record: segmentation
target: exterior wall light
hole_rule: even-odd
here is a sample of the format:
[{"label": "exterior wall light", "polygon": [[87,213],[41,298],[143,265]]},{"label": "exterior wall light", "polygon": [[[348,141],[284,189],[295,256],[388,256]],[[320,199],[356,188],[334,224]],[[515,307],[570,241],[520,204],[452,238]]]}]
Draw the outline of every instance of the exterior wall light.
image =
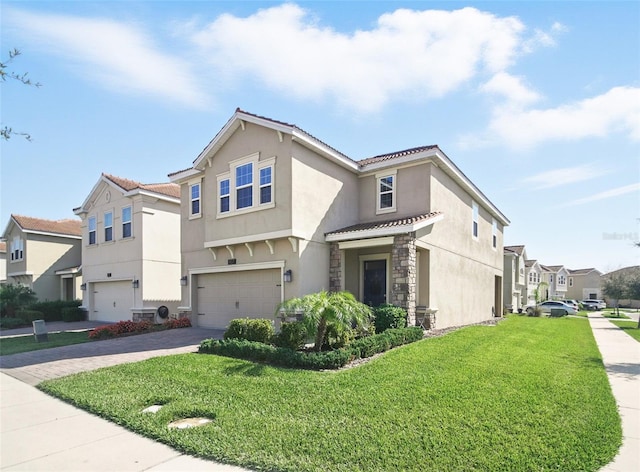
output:
[{"label": "exterior wall light", "polygon": [[187,286],[188,284],[188,279],[186,275],[180,278],[180,285],[183,286]]},{"label": "exterior wall light", "polygon": [[285,271],[283,275],[283,278],[284,282],[289,283],[292,281],[292,271],[290,268],[289,270]]},{"label": "exterior wall light", "polygon": [[132,287],[135,289],[139,288],[139,279],[138,281],[137,279],[132,281]]},{"label": "exterior wall light", "polygon": [[87,284],[86,283],[82,283],[80,286],[80,288],[82,291],[86,291],[87,288]]}]

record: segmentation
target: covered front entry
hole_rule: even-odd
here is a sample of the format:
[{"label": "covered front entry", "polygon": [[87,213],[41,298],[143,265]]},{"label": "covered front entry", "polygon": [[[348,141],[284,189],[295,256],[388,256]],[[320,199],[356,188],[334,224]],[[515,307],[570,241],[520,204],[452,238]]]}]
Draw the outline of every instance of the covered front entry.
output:
[{"label": "covered front entry", "polygon": [[196,278],[197,288],[197,322],[198,326],[209,328],[225,329],[233,318],[266,318],[273,319],[277,305],[282,301],[281,269],[260,269],[228,272],[199,274]]}]

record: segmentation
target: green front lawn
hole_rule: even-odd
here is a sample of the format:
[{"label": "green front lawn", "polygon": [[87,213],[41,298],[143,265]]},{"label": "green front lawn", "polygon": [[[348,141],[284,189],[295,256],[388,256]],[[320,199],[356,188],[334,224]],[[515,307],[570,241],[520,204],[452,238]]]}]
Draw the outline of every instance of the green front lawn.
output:
[{"label": "green front lawn", "polygon": [[82,332],[70,332],[48,333],[48,342],[37,342],[34,335],[30,335],[11,337],[5,337],[0,339],[0,355],[7,355],[62,346],[87,342],[90,340],[86,331]]},{"label": "green front lawn", "polygon": [[638,323],[635,321],[609,320],[614,324],[619,327],[632,337],[640,342],[640,329],[638,329]]},{"label": "green front lawn", "polygon": [[[474,326],[398,348],[361,366],[336,372],[317,372],[280,368],[206,354],[190,354],[162,357],[81,374],[40,384],[43,390],[186,453],[262,470],[285,471],[367,471],[568,470],[597,471],[614,457],[621,443],[621,424],[600,355],[587,320],[576,318],[538,318],[513,316],[495,326]],[[202,427],[169,431],[167,423],[184,417],[208,417],[215,421]],[[140,411],[154,403],[165,405],[156,415]]]}]

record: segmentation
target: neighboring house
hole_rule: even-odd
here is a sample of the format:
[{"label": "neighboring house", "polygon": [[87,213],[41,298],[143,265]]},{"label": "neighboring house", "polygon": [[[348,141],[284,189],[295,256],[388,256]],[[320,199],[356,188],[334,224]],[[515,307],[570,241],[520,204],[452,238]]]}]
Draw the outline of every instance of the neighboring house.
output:
[{"label": "neighboring house", "polygon": [[183,290],[181,312],[189,315],[196,326],[225,328],[231,319],[243,317],[273,317],[277,305],[283,300],[322,290],[347,290],[366,304],[377,305],[387,302],[407,309],[410,323],[415,323],[416,312],[437,312],[437,328],[474,323],[502,314],[503,228],[510,222],[437,146],[426,146],[355,161],[296,126],[237,110],[189,168],[169,175],[172,181],[181,185],[182,205],[181,231]]},{"label": "neighboring house", "polygon": [[550,266],[541,265],[542,271],[542,279],[548,285],[545,287],[546,293],[544,299],[555,300],[566,299],[569,272],[565,267],[560,265]]},{"label": "neighboring house", "polygon": [[542,277],[542,267],[537,260],[525,260],[525,274],[526,284],[524,292],[524,306],[528,306],[535,305],[538,301],[545,301],[547,292],[546,287],[546,282],[543,282]]},{"label": "neighboring house", "polygon": [[603,299],[601,284],[602,273],[594,268],[586,268],[588,269],[569,270],[568,283],[566,298],[569,299],[581,300],[590,299]]},{"label": "neighboring house", "polygon": [[80,221],[76,219],[67,219],[55,221],[12,214],[2,237],[9,250],[6,256],[6,284],[18,284],[32,288],[40,301],[51,300],[72,300],[80,297],[81,271],[81,236]]},{"label": "neighboring house", "polygon": [[146,319],[160,321],[156,315],[159,307],[166,306],[168,312],[176,313],[180,298],[180,209],[179,186],[172,183],[144,184],[106,174],[102,174],[82,205],[73,211],[82,219],[83,304],[90,320],[110,321]]},{"label": "neighboring house", "polygon": [[504,304],[507,310],[513,312],[517,312],[527,305],[526,293],[527,289],[526,268],[526,251],[523,245],[517,246],[504,246],[504,286],[503,290]]},{"label": "neighboring house", "polygon": [[1,286],[6,284],[6,242],[0,240],[0,286]]},{"label": "neighboring house", "polygon": [[[602,279],[606,279],[608,277],[617,275],[621,275],[625,277],[640,277],[640,266],[631,266],[623,268],[601,275]],[[630,299],[621,299],[617,301],[619,307],[632,308],[640,309],[640,300]],[[598,299],[604,299],[608,306],[615,306],[615,301],[607,298],[603,295],[595,298]],[[602,290],[598,293],[602,294]]]}]

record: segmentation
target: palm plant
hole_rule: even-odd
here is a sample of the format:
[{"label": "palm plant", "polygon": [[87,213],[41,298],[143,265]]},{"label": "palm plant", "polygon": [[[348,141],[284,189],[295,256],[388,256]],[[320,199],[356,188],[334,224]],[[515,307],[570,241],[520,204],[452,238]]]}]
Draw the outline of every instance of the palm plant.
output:
[{"label": "palm plant", "polygon": [[323,291],[284,301],[278,307],[278,312],[284,311],[289,313],[302,312],[303,316],[302,321],[306,328],[308,333],[313,334],[315,339],[314,350],[320,351],[326,336],[329,323],[338,331],[350,330],[353,325],[362,329],[367,326],[372,315],[371,307],[357,301],[351,293],[344,291],[336,292]]}]

